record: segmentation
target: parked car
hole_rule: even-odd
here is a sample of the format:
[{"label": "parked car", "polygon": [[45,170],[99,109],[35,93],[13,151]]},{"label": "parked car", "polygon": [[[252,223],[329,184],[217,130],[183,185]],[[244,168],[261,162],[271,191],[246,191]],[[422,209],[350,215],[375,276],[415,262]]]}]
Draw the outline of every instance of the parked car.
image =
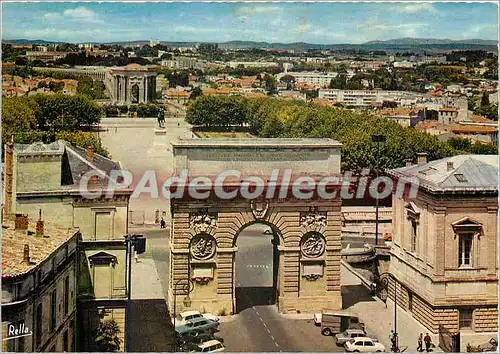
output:
[{"label": "parked car", "polygon": [[218,340],[209,340],[198,345],[197,348],[196,352],[203,352],[208,353],[221,352],[225,350],[225,348],[223,344]]},{"label": "parked car", "polygon": [[[196,318],[203,318],[212,320],[216,322],[219,322],[219,317],[209,313],[201,314],[201,312],[197,310],[191,310],[193,311],[188,311],[180,313],[177,317],[175,321],[175,325],[176,327],[181,326],[183,326],[189,321]],[[172,322],[174,322],[173,320],[172,318]]]},{"label": "parked car", "polygon": [[335,335],[335,340],[337,345],[342,346],[348,341],[352,339],[352,338],[361,337],[365,337],[366,335],[365,331],[361,329],[348,329],[343,332]]},{"label": "parked car", "polygon": [[370,353],[377,352],[385,352],[386,350],[384,346],[379,342],[367,337],[357,337],[347,341],[344,345],[344,347],[347,352],[366,352]]},{"label": "parked car", "polygon": [[495,338],[491,338],[489,342],[476,346],[472,346],[469,344],[467,344],[467,352],[498,352],[498,342]]},{"label": "parked car", "polygon": [[188,321],[185,325],[176,327],[175,330],[179,335],[192,334],[199,334],[208,330],[217,331],[218,329],[219,323],[210,319],[206,319],[202,317],[203,318],[195,318]]}]

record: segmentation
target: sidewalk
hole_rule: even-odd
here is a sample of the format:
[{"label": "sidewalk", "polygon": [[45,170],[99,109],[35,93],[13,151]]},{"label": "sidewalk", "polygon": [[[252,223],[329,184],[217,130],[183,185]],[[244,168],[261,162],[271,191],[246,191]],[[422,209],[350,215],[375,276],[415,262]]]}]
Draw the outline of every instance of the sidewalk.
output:
[{"label": "sidewalk", "polygon": [[153,258],[147,258],[143,255],[139,255],[139,260],[137,263],[132,255],[132,300],[155,299],[164,299],[164,296],[162,287]]},{"label": "sidewalk", "polygon": [[[389,352],[391,347],[389,336],[390,331],[394,329],[394,302],[389,299],[387,301],[387,307],[379,298],[369,296],[370,292],[363,286],[367,294],[371,299],[367,301],[358,301],[346,309],[357,315],[365,324],[367,332],[374,334]],[[429,331],[398,305],[396,312],[396,329],[399,335],[399,347],[407,346],[406,352],[416,352],[417,346],[417,338],[420,333],[426,334]],[[342,285],[346,290],[350,286],[362,285],[361,280],[343,265],[341,268],[341,281]],[[439,340],[439,335],[430,333],[433,343],[437,346],[432,350],[435,352],[443,352],[438,346]]]}]

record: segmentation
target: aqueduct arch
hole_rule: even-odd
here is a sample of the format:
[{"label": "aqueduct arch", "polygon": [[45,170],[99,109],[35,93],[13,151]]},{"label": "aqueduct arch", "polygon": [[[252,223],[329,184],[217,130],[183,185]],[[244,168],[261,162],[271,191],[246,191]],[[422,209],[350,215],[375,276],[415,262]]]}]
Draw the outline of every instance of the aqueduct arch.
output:
[{"label": "aqueduct arch", "polygon": [[[175,293],[177,312],[190,308],[229,314],[235,307],[235,255],[238,250],[235,242],[240,231],[250,224],[260,222],[270,225],[279,238],[278,301],[278,308],[282,313],[319,311],[323,309],[341,309],[340,265],[341,255],[341,200],[339,195],[332,199],[321,199],[315,194],[311,199],[298,199],[290,192],[285,196],[276,194],[274,198],[261,197],[249,200],[239,194],[230,200],[220,200],[211,193],[208,199],[197,199],[184,195],[184,199],[171,199],[170,267],[168,299],[172,313]],[[305,139],[188,139],[173,143],[175,175],[180,175],[182,169],[187,169],[190,180],[197,176],[214,177],[223,171],[231,169],[241,171],[243,175],[262,176],[267,189],[271,188],[273,169],[291,169],[293,176],[338,176],[340,172],[340,142],[328,139],[309,140]],[[274,185],[278,191],[285,182],[285,178],[279,179]],[[234,187],[239,187],[241,180],[232,182]],[[188,294],[187,279],[191,280]]]}]

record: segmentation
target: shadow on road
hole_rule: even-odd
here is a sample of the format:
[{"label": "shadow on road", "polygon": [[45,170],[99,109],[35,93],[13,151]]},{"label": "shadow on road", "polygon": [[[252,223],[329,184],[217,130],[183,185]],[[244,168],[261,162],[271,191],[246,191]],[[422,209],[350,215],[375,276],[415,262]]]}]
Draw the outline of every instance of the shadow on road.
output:
[{"label": "shadow on road", "polygon": [[354,305],[359,302],[376,301],[372,297],[371,292],[363,285],[343,285],[341,291],[343,308],[346,309]]},{"label": "shadow on road", "polygon": [[253,306],[266,305],[271,305],[276,303],[276,289],[273,287],[235,287],[236,309],[236,314],[244,310]]},{"label": "shadow on road", "polygon": [[130,312],[130,352],[167,352],[173,350],[173,343],[172,338],[173,332],[173,328],[166,304],[164,299],[155,299],[151,300],[132,300]]}]

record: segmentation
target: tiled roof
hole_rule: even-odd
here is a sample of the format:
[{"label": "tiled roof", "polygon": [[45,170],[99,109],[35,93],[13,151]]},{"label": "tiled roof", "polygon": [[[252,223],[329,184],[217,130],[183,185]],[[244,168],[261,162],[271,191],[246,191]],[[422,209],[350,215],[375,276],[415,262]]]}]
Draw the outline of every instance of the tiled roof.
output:
[{"label": "tiled roof", "polygon": [[[14,224],[11,220],[10,222],[4,222],[2,233],[2,278],[6,278],[13,277],[24,274],[35,268],[46,259],[63,244],[74,236],[78,229],[67,229],[52,227],[49,225],[44,225],[44,233],[47,237],[35,236],[34,228],[29,228],[29,233],[14,230]],[[25,245],[29,245],[30,263],[23,262]]]},{"label": "tiled roof", "polygon": [[[451,157],[437,160],[421,165],[413,165],[408,167],[404,167],[388,171],[388,174],[395,177],[418,178],[420,186],[432,192],[449,192],[458,193],[477,192],[481,191],[486,192],[498,192],[498,173],[499,155],[458,155]],[[454,168],[448,169],[448,163],[452,163]]]},{"label": "tiled roof", "polygon": [[98,154],[93,153],[90,159],[89,150],[72,144],[63,140],[58,141],[50,144],[45,144],[38,142],[31,144],[14,144],[14,150],[19,154],[34,154],[48,152],[58,152],[67,156],[67,160],[63,157],[63,171],[69,171],[68,175],[64,174],[61,179],[66,182],[61,186],[61,190],[65,190],[78,188],[82,175],[91,170],[97,170],[100,174],[100,182],[94,186],[100,185],[107,188],[109,181],[109,175],[111,170],[117,170],[121,169],[118,163]]},{"label": "tiled roof", "polygon": [[478,134],[492,134],[498,131],[498,128],[494,127],[485,126],[469,125],[457,125],[453,127],[452,126],[451,131],[455,133],[473,134],[477,133]]}]

